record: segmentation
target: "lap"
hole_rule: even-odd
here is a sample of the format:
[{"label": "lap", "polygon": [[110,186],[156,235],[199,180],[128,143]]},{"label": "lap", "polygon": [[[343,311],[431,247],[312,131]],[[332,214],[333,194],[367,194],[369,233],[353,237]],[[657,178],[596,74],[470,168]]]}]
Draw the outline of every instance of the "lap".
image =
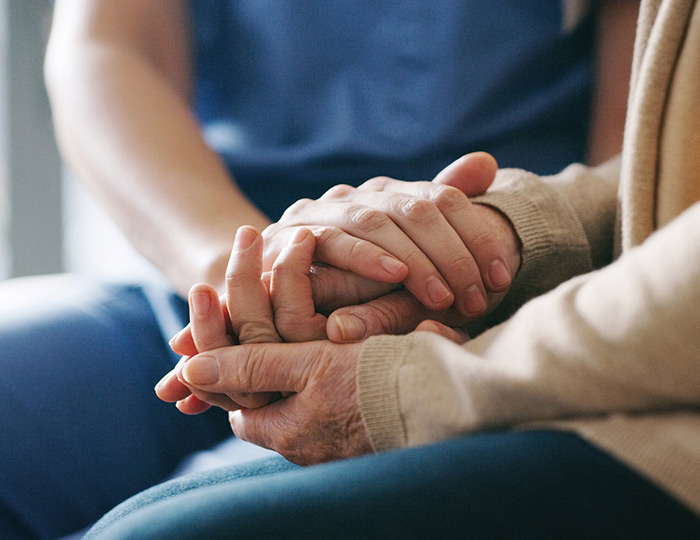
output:
[{"label": "lap", "polygon": [[7,281],[0,285],[0,370],[0,434],[0,537],[11,538],[14,530],[41,538],[54,537],[86,526],[123,499],[166,478],[185,455],[223,438],[229,432],[225,416],[217,413],[194,418],[182,416],[172,405],[161,403],[153,393],[153,385],[172,367],[174,360],[153,309],[154,301],[162,303],[161,309],[172,309],[178,301],[142,286],[126,284],[106,284],[72,276]]},{"label": "lap", "polygon": [[86,538],[103,540],[125,538],[137,531],[139,539],[162,538],[309,538],[418,539],[442,537],[478,538],[694,538],[700,536],[700,520],[664,493],[609,456],[574,435],[559,432],[535,431],[493,433],[467,436],[423,447],[396,451],[306,468],[297,468],[279,458],[174,481],[152,489],[136,497],[107,515]]}]

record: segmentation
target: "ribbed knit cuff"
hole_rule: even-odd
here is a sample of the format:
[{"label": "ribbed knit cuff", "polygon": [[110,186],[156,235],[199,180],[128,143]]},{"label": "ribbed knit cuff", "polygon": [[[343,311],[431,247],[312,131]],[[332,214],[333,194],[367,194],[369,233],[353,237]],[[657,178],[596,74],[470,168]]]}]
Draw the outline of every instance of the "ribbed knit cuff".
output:
[{"label": "ribbed knit cuff", "polygon": [[400,408],[398,381],[399,372],[403,362],[403,358],[412,347],[413,336],[378,336],[369,338],[363,346],[357,368],[357,384],[358,398],[363,419],[369,436],[375,450],[379,451],[406,446],[407,436]]},{"label": "ribbed knit cuff", "polygon": [[576,214],[559,193],[535,174],[516,169],[500,169],[492,187],[486,194],[474,198],[473,202],[490,206],[502,212],[511,222],[521,242],[521,267],[503,303],[491,317],[489,323],[494,324],[508,317],[527,301],[546,292],[571,277],[592,270],[589,242]]}]

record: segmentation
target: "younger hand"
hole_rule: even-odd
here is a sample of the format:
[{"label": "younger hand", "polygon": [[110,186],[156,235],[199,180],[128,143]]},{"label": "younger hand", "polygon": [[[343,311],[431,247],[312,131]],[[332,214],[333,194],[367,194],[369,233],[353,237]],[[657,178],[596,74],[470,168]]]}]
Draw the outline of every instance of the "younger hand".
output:
[{"label": "younger hand", "polygon": [[[427,308],[406,290],[400,290],[354,305],[343,306],[332,311],[328,318],[326,329],[329,340],[337,342],[361,341],[373,335],[384,334],[403,334],[411,331],[422,321],[430,319],[441,322],[451,327],[461,327],[478,325],[480,321],[463,315],[454,306],[446,310],[432,310]],[[482,205],[474,205],[474,209],[491,230],[506,255],[512,279],[520,268],[520,241],[509,221],[497,211]],[[497,292],[487,291],[487,309],[482,315],[490,314],[501,302],[508,291]],[[322,298],[321,294],[314,292],[315,298]]]},{"label": "younger hand", "polygon": [[[316,237],[317,247],[314,259],[368,278],[391,283],[402,279],[405,286],[423,305],[432,310],[446,309],[454,303],[458,312],[471,319],[479,317],[487,310],[486,291],[501,292],[509,287],[513,272],[509,267],[508,255],[487,223],[481,217],[482,211],[468,200],[468,196],[482,193],[492,181],[497,167],[492,157],[482,152],[465,156],[442,171],[433,182],[403,182],[387,178],[375,178],[356,188],[336,185],[317,201],[303,200],[292,205],[278,222],[265,229],[265,264],[270,266],[280,247],[298,225],[308,226]],[[403,271],[399,266],[391,279],[381,276],[382,262],[388,262],[387,253],[407,266],[407,276],[398,278]]]}]

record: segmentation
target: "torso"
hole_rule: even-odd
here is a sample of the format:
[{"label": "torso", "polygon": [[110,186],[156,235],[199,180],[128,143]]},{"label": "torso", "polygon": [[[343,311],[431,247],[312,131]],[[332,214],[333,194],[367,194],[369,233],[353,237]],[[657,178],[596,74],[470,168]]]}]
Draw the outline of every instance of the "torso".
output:
[{"label": "torso", "polygon": [[381,0],[365,3],[325,0],[246,2],[242,1],[198,0],[191,2],[195,45],[195,105],[209,143],[221,154],[244,192],[274,219],[293,201],[302,197],[317,197],[335,183],[357,184],[379,174],[407,180],[431,179],[442,167],[468,151],[483,150],[493,152],[501,166],[517,166],[541,173],[552,173],[584,157],[589,113],[593,24],[570,9],[571,2],[544,0],[493,3],[480,0],[408,0],[400,2]]}]

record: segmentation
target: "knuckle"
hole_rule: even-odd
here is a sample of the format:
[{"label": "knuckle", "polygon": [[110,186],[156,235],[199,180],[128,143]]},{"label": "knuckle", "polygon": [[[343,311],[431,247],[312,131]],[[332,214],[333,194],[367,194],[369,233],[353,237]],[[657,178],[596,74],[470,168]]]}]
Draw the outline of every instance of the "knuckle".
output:
[{"label": "knuckle", "polygon": [[260,279],[259,277],[255,278],[249,275],[242,275],[240,271],[235,269],[233,270],[227,270],[225,277],[226,292],[229,298],[237,299],[249,297],[251,293],[251,285]]},{"label": "knuckle", "polygon": [[247,350],[242,352],[238,360],[234,365],[233,374],[233,379],[232,383],[241,389],[241,391],[247,391],[247,389],[243,383],[250,380],[250,377],[255,374],[255,363],[252,354],[252,349]]},{"label": "knuckle", "polygon": [[238,269],[229,264],[226,269],[225,274],[225,278],[227,289],[234,290],[241,286],[239,271]]},{"label": "knuckle", "polygon": [[497,241],[496,233],[489,228],[483,227],[475,230],[469,240],[468,244],[471,251],[478,256],[479,253],[492,246],[496,245]]},{"label": "knuckle", "polygon": [[401,257],[402,261],[410,268],[416,269],[427,270],[426,263],[426,257],[423,252],[418,249],[411,249]]},{"label": "knuckle", "polygon": [[353,225],[361,231],[368,233],[376,231],[388,225],[391,220],[383,213],[377,210],[365,207],[356,207],[351,210],[350,221]]},{"label": "knuckle", "polygon": [[400,203],[400,212],[409,222],[417,224],[422,224],[428,221],[432,221],[436,218],[439,211],[434,203],[426,199],[419,199],[411,198]]},{"label": "knuckle", "polygon": [[339,228],[331,226],[323,226],[319,227],[315,227],[313,232],[316,242],[316,249],[318,250],[326,248],[330,245],[337,241],[341,232]]},{"label": "knuckle", "polygon": [[392,334],[398,332],[400,327],[399,312],[396,308],[395,304],[391,302],[386,302],[375,306],[366,314],[366,319],[368,328],[371,333],[388,333]]},{"label": "knuckle", "polygon": [[463,273],[471,268],[474,264],[473,259],[470,255],[460,255],[449,258],[444,268],[445,272],[453,275],[456,274]]},{"label": "knuckle", "polygon": [[348,257],[349,261],[363,260],[361,259],[368,252],[369,248],[369,244],[365,241],[357,239],[353,241],[349,251]]},{"label": "knuckle", "polygon": [[[254,343],[280,341],[277,334],[271,324],[267,324],[256,321],[249,321],[241,324],[238,337],[241,344],[246,343]],[[246,365],[253,363],[249,361],[247,361]]]},{"label": "knuckle", "polygon": [[269,400],[268,395],[263,393],[236,393],[229,396],[232,400],[241,406],[253,409],[261,407],[267,404]]},{"label": "knuckle", "polygon": [[374,177],[364,182],[360,187],[360,189],[370,191],[382,191],[386,186],[386,185],[392,181],[392,179],[386,176],[377,176],[379,177]]},{"label": "knuckle", "polygon": [[283,222],[295,217],[300,214],[304,212],[306,208],[315,202],[313,199],[307,198],[302,198],[293,203],[292,205],[287,208],[280,218],[279,222]]},{"label": "knuckle", "polygon": [[339,184],[334,186],[328,190],[322,195],[321,199],[343,199],[349,197],[356,188],[346,184]]},{"label": "knuckle", "polygon": [[[284,282],[288,281],[288,278],[292,278],[300,274],[300,269],[297,262],[293,261],[277,259],[272,269],[272,279],[273,283]],[[308,273],[308,267],[303,269]]]},{"label": "knuckle", "polygon": [[299,312],[292,308],[287,308],[285,307],[276,309],[274,314],[275,320],[275,326],[281,335],[290,334],[303,330],[309,321],[302,317]]},{"label": "knuckle", "polygon": [[463,192],[456,188],[451,186],[440,186],[434,196],[435,203],[441,211],[449,213],[462,210],[469,204],[468,198]]}]

